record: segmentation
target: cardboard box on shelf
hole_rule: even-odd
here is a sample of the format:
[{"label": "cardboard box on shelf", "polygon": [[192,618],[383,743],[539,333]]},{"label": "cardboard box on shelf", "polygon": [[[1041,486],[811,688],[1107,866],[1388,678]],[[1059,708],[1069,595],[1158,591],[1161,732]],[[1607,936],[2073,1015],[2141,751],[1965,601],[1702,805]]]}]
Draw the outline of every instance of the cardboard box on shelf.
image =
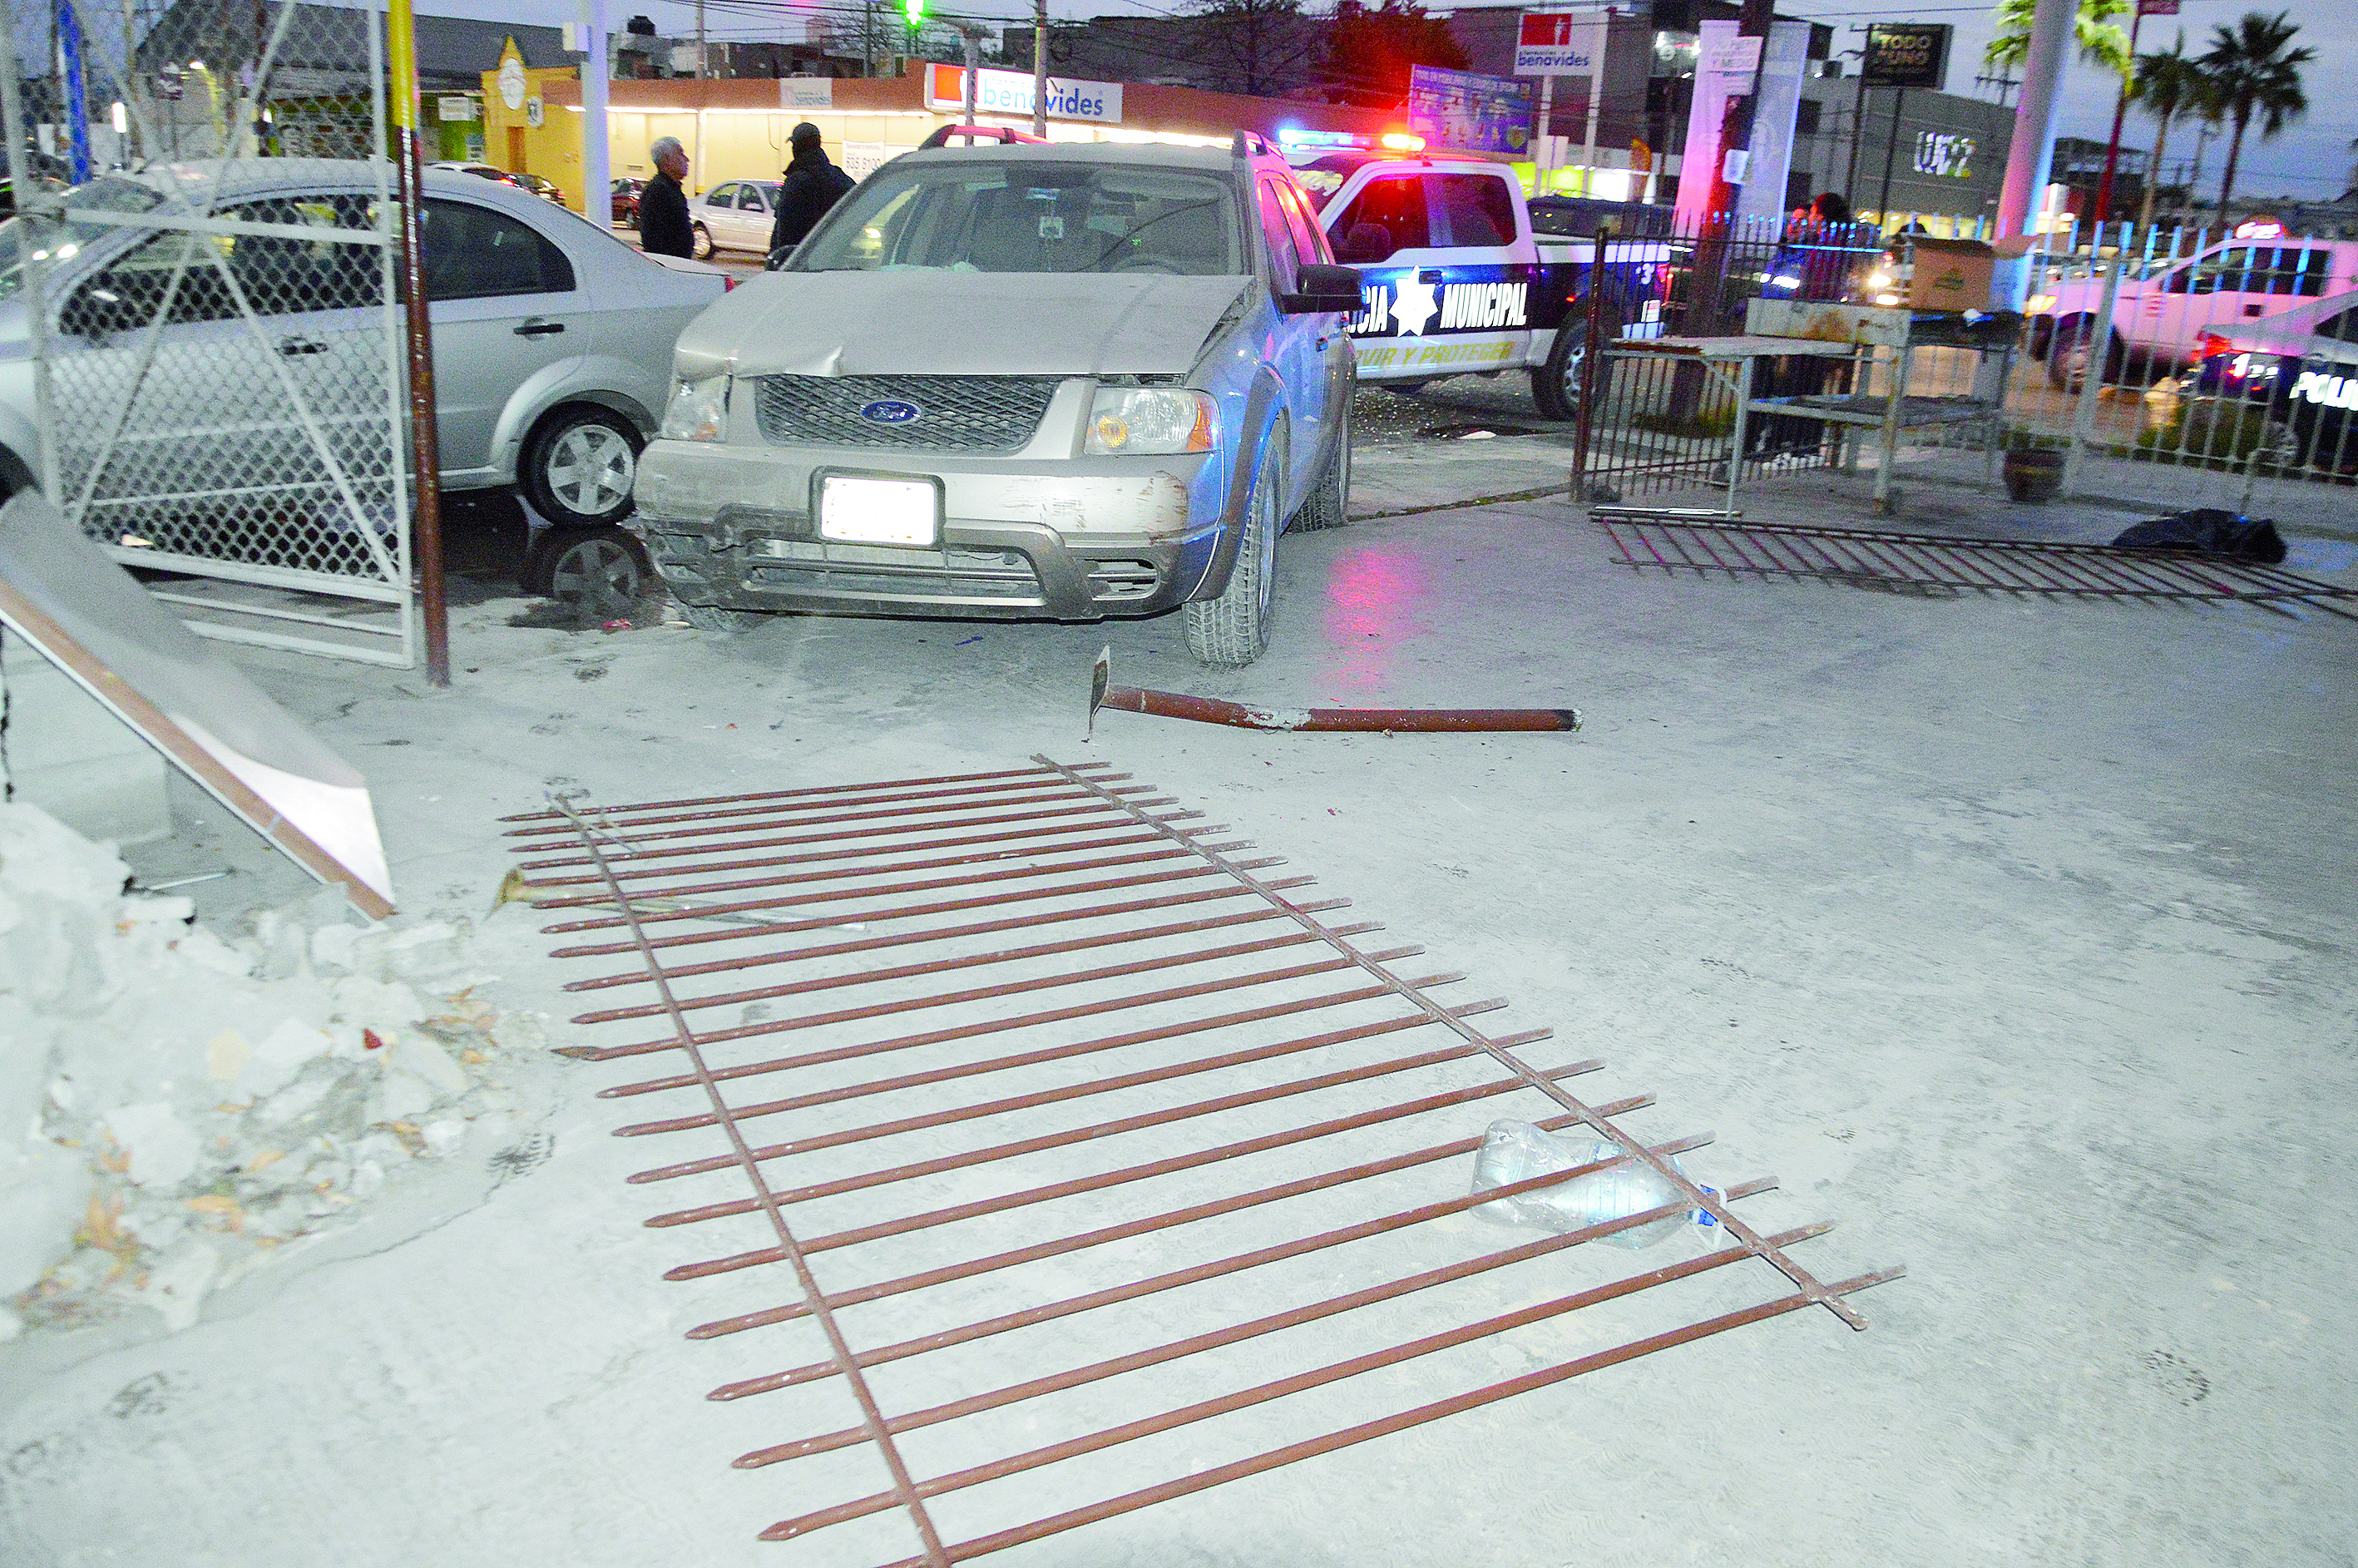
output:
[{"label": "cardboard box on shelf", "polygon": [[1919,236],[1913,240],[1914,262],[1909,297],[1909,308],[1920,311],[1989,311],[1993,309],[1993,285],[1998,254],[1992,245],[1982,242]]}]

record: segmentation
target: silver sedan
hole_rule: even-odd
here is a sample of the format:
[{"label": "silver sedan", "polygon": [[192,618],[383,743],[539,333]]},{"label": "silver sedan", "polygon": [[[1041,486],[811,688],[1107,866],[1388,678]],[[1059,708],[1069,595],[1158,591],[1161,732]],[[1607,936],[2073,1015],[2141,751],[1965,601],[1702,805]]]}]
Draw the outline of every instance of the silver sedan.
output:
[{"label": "silver sedan", "polygon": [[[690,261],[646,256],[575,214],[509,185],[428,168],[422,223],[434,342],[442,484],[452,491],[515,485],[536,512],[560,527],[611,525],[629,514],[638,452],[661,418],[675,341],[684,325],[732,285],[720,272]],[[223,247],[242,302],[206,268],[189,269],[185,251],[209,239],[182,230],[67,222],[48,277],[52,356],[77,363],[53,379],[61,444],[109,425],[102,410],[70,407],[76,389],[130,384],[97,361],[146,356],[140,378],[168,394],[143,394],[122,437],[211,470],[254,465],[269,445],[239,390],[271,381],[269,367],[244,359],[275,353],[314,384],[327,384],[342,353],[383,353],[381,274],[360,248],[251,237]],[[110,175],[76,191],[72,206],[146,212],[205,193],[212,218],[271,225],[371,226],[378,172],[362,161],[272,157]],[[31,484],[37,446],[32,371],[18,259],[19,223],[0,224],[0,492]]]}]

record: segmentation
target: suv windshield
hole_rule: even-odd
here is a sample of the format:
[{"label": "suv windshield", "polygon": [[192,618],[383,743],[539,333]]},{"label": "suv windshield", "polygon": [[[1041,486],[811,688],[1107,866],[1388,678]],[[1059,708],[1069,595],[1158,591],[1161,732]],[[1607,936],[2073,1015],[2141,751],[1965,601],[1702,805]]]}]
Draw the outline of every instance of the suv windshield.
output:
[{"label": "suv windshield", "polygon": [[[105,178],[73,189],[67,196],[70,207],[124,212],[146,211],[163,203],[163,194],[146,184],[118,178]],[[20,216],[0,222],[0,300],[14,297],[23,285],[20,249],[27,224]],[[84,245],[110,232],[112,226],[70,220],[51,226],[52,260],[70,260]]]},{"label": "suv windshield", "polygon": [[793,271],[938,270],[990,273],[1152,273],[1187,276],[1233,276],[1248,272],[1235,194],[1230,182],[1211,175],[1147,167],[1045,161],[967,164],[915,163],[883,169],[839,204],[794,259]]}]

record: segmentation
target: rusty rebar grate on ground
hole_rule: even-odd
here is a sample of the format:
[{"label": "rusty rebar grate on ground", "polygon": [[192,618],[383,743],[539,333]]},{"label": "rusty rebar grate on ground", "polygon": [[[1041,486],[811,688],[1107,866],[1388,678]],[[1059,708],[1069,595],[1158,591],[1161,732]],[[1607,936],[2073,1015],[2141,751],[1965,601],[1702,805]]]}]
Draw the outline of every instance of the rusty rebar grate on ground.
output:
[{"label": "rusty rebar grate on ground", "polygon": [[[1106,763],[1058,763],[1002,772],[535,814],[511,819],[536,907],[579,909],[557,956],[616,962],[568,989],[615,994],[574,1022],[600,1039],[568,1054],[640,1066],[602,1096],[649,1108],[622,1136],[665,1136],[666,1162],[641,1172],[692,1251],[667,1277],[703,1281],[714,1315],[688,1336],[729,1345],[736,1375],[713,1391],[757,1437],[740,1467],[796,1463],[768,1541],[833,1528],[859,1533],[841,1556],[916,1566],[970,1559],[1558,1383],[1589,1371],[1817,1303],[1863,1327],[1846,1296],[1900,1270],[1821,1282],[1786,1250],[1827,1225],[1758,1233],[1730,1207],[1774,1185],[1753,1180],[1709,1195],[1669,1163],[1709,1134],[1640,1140],[1617,1125],[1651,1097],[1585,1101],[1564,1086],[1601,1062],[1532,1067],[1521,1054],[1548,1031],[1489,1034],[1472,1021],[1506,1003],[1435,1000],[1462,976],[1395,969],[1419,948],[1359,945],[1374,926],[1323,919],[1348,901],[1304,895],[1310,881]],[[1580,1172],[1640,1160],[1675,1183],[1674,1202],[1561,1236],[1481,1224],[1468,1178],[1487,1122],[1509,1116],[1627,1150]],[[1594,1243],[1693,1207],[1719,1222],[1653,1254]]]},{"label": "rusty rebar grate on ground", "polygon": [[2039,541],[2017,541],[1642,514],[1602,506],[1590,514],[1620,551],[1613,564],[1701,574],[1823,579],[1884,591],[1931,595],[1975,592],[2090,598],[2245,601],[2274,609],[2297,603],[2356,620],[2358,613],[2342,601],[2358,598],[2358,591],[2308,579],[2273,567],[2203,554]]}]

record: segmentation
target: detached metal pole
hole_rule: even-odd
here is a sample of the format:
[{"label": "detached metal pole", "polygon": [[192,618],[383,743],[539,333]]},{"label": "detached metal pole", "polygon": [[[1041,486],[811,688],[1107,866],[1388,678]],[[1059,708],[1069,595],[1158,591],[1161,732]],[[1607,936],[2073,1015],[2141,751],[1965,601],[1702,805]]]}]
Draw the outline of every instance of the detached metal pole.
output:
[{"label": "detached metal pole", "polygon": [[438,456],[431,333],[422,254],[422,158],[412,0],[390,0],[388,21],[389,101],[395,135],[400,211],[400,273],[405,306],[413,460],[416,470],[415,558],[429,685],[448,687],[450,675],[439,506]]}]

